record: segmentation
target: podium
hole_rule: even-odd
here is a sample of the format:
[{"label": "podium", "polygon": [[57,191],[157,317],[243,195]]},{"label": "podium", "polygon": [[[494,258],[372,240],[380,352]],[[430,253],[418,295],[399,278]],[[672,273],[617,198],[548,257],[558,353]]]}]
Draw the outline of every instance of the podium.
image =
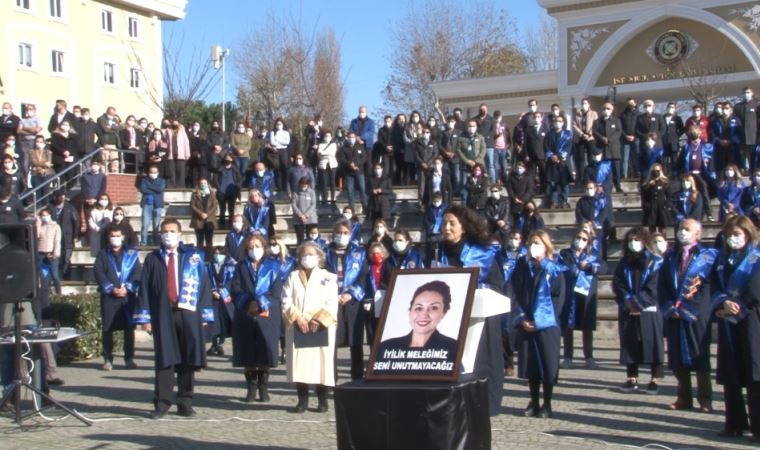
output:
[{"label": "podium", "polygon": [[[358,380],[335,386],[335,413],[339,449],[477,449],[491,449],[490,417],[499,411],[504,370],[499,316],[510,311],[510,299],[489,289],[476,289],[462,359],[462,373],[456,382],[372,381]],[[499,404],[492,404],[497,397]],[[497,375],[496,381],[488,382]]]}]

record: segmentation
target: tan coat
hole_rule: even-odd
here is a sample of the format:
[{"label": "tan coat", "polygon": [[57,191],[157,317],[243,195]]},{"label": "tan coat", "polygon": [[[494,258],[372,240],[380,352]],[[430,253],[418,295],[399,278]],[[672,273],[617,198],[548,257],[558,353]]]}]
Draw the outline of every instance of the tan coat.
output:
[{"label": "tan coat", "polygon": [[[304,272],[299,269],[292,272],[284,286],[282,300],[283,316],[286,326],[287,370],[287,380],[291,382],[335,386],[334,366],[336,329],[338,309],[338,297],[337,276],[322,268],[314,268],[307,282]],[[294,342],[294,323],[300,316],[308,320],[315,319],[328,328],[329,340],[328,346],[295,349]]]},{"label": "tan coat", "polygon": [[[217,217],[219,213],[218,206],[218,201],[216,197],[216,191],[212,187],[208,196],[207,208],[204,210],[200,191],[197,189],[192,193],[190,205],[192,213],[190,226],[195,230],[199,230],[204,228],[206,224],[210,224],[213,230],[217,228]],[[205,220],[201,218],[203,213],[207,213],[207,217]]]}]

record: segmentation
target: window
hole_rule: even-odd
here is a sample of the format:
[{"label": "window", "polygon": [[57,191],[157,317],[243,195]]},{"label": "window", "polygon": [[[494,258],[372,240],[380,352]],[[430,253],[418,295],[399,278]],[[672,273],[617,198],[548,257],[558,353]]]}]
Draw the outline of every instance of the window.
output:
[{"label": "window", "polygon": [[140,88],[141,78],[141,71],[138,69],[133,68],[131,69],[130,70],[130,87],[134,89],[136,89]]},{"label": "window", "polygon": [[60,18],[62,17],[61,10],[61,0],[49,0],[50,8],[50,15],[51,17]]},{"label": "window", "polygon": [[52,73],[64,73],[64,52],[55,50],[52,50]]},{"label": "window", "polygon": [[129,37],[132,38],[138,38],[138,19],[133,17],[128,18]]},{"label": "window", "polygon": [[19,61],[19,65],[25,67],[32,68],[32,48],[31,44],[25,43],[18,43]]},{"label": "window", "polygon": [[111,11],[107,10],[101,10],[101,22],[102,30],[108,32],[113,32],[113,15]]},{"label": "window", "polygon": [[115,65],[112,63],[104,63],[104,76],[103,81],[108,84],[115,84]]},{"label": "window", "polygon": [[16,4],[17,8],[26,10],[30,10],[30,0],[16,0]]}]

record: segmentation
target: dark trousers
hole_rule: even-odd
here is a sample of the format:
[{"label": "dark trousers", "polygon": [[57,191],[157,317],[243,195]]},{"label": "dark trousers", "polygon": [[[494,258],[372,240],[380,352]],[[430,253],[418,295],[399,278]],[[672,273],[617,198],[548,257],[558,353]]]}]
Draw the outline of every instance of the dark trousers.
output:
[{"label": "dark trousers", "polygon": [[[664,375],[664,369],[662,363],[655,363],[651,365],[651,378],[662,378]],[[628,364],[626,368],[627,377],[632,378],[638,378],[639,374],[639,364]]]},{"label": "dark trousers", "polygon": [[186,181],[186,160],[168,160],[166,167],[167,171],[167,175],[169,187],[176,188],[184,188]]},{"label": "dark trousers", "polygon": [[225,228],[229,225],[226,220],[227,215],[229,215],[230,221],[231,224],[235,209],[235,205],[237,198],[233,196],[223,196],[218,198],[219,202],[219,225],[221,228]]},{"label": "dark trousers", "polygon": [[357,346],[351,346],[350,348],[351,366],[350,371],[352,380],[361,379],[363,376],[364,371],[363,348],[362,344]]},{"label": "dark trousers", "polygon": [[[613,184],[616,189],[622,190],[621,183],[620,185],[621,179],[621,159],[610,159],[613,179]],[[578,175],[581,176],[581,174]]]},{"label": "dark trousers", "polygon": [[327,168],[325,169],[318,169],[318,176],[320,184],[321,190],[320,188],[321,200],[323,203],[328,201],[328,189],[330,194],[329,199],[330,203],[335,201],[336,175],[336,169],[332,168]]},{"label": "dark trousers", "polygon": [[305,231],[307,227],[314,225],[315,224],[304,224],[296,223],[295,225],[294,223],[294,228],[297,240],[297,244],[299,245],[304,241],[305,237]]},{"label": "dark trousers", "polygon": [[[696,183],[696,187],[701,194],[702,194],[705,201],[703,202],[704,208],[704,214],[706,214],[708,218],[712,217],[712,208],[710,200],[712,198],[708,188],[707,179],[703,172],[698,174],[692,174],[692,177]],[[703,218],[699,218],[700,221]]]},{"label": "dark trousers", "polygon": [[[563,331],[563,343],[564,351],[563,356],[567,359],[572,359],[574,348],[573,329],[568,329]],[[583,353],[585,359],[593,358],[593,330],[582,330]]]},{"label": "dark trousers", "polygon": [[[725,383],[724,388],[725,420],[724,430],[729,431],[741,431],[749,429],[748,416],[741,386],[733,383]],[[753,428],[757,428],[760,424],[756,420]],[[751,388],[748,388],[748,395]],[[752,383],[756,385],[760,383]],[[753,435],[757,435],[753,431]],[[755,414],[757,417],[757,410]]]},{"label": "dark trousers", "polygon": [[[124,337],[123,348],[125,360],[133,359],[135,354],[135,327],[124,330]],[[102,334],[103,356],[106,361],[113,362],[113,331],[107,331],[103,330]]]},{"label": "dark trousers", "polygon": [[213,245],[213,239],[214,229],[210,224],[206,224],[203,228],[195,230],[196,240],[196,246],[199,248],[211,248]]},{"label": "dark trousers", "polygon": [[[685,368],[679,368],[673,370],[674,375],[678,382],[677,393],[678,400],[683,404],[692,406],[692,385],[691,376],[692,370]],[[712,386],[709,371],[692,371],[696,373],[697,387],[697,399],[700,405],[706,406],[710,404],[712,399]]]},{"label": "dark trousers", "polygon": [[514,356],[515,334],[507,330],[502,329],[502,342],[503,346],[504,368],[507,369],[514,367]]},{"label": "dark trousers", "polygon": [[[177,396],[177,404],[178,410],[190,409],[192,401],[195,368],[185,364],[178,365],[155,369],[155,380],[154,403],[156,410],[163,411],[168,410],[172,403],[171,399],[175,383],[175,372],[176,374]],[[184,348],[186,344],[184,341],[184,322],[181,310],[175,310],[173,314],[175,330],[179,342],[180,352],[184,354]]]}]

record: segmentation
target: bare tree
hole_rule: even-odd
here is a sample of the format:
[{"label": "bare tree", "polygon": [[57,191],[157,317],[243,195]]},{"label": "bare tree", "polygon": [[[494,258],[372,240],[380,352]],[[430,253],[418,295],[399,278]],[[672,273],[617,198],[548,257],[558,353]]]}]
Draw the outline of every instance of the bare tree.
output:
[{"label": "bare tree", "polygon": [[688,61],[685,57],[679,64],[678,70],[677,74],[694,101],[702,105],[706,108],[717,100],[725,97],[725,83],[727,76],[714,65],[714,62]]},{"label": "bare tree", "polygon": [[390,74],[383,92],[388,109],[409,111],[416,109],[426,113],[433,113],[435,96],[430,86],[433,82],[465,78],[503,75],[525,71],[525,62],[513,32],[516,28],[508,11],[497,9],[492,0],[480,0],[449,2],[425,1],[410,4],[404,16],[398,21],[393,23],[391,31],[395,45],[389,57]]},{"label": "bare tree", "polygon": [[[162,80],[155,80],[147,76],[143,76],[144,86],[137,94],[146,97],[146,101],[158,107],[165,116],[181,117],[192,107],[194,102],[203,101],[218,84],[220,76],[219,71],[214,70],[209,59],[208,49],[203,49],[198,46],[194,46],[186,53],[184,34],[177,36],[171,31],[163,42],[163,61]],[[129,43],[131,50],[129,54],[130,63],[139,68],[143,74],[147,74],[139,51]],[[163,95],[160,95],[159,83],[163,83]]]},{"label": "bare tree", "polygon": [[526,67],[530,71],[539,71],[556,70],[558,67],[558,34],[556,20],[550,16],[544,11],[541,16],[537,29],[532,27],[527,30],[523,37]]},{"label": "bare tree", "polygon": [[242,107],[255,111],[261,111],[270,123],[277,117],[282,117],[299,128],[314,115],[321,114],[326,124],[333,119],[337,125],[342,118],[344,89],[340,74],[341,55],[339,43],[331,26],[319,31],[316,24],[310,29],[301,25],[301,21],[291,16],[282,20],[269,11],[265,27],[250,32],[240,46],[243,57],[236,59],[236,68],[242,80],[238,97]]}]

